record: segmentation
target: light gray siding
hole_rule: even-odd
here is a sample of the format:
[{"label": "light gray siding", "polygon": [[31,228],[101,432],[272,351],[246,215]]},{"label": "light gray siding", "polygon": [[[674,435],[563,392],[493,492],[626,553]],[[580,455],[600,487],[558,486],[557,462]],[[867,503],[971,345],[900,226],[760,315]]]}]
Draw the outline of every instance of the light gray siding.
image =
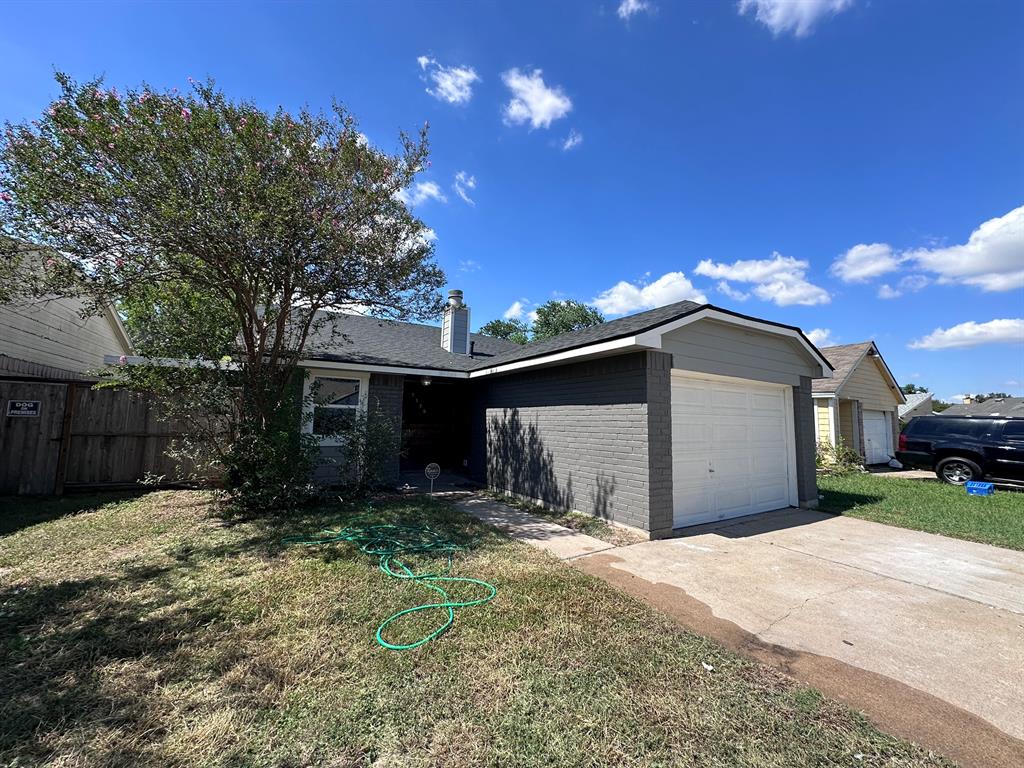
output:
[{"label": "light gray siding", "polygon": [[801,506],[816,507],[818,503],[818,491],[816,481],[816,468],[815,457],[816,451],[814,411],[811,393],[811,377],[801,375],[799,384],[793,387],[794,426],[798,499]]},{"label": "light gray siding", "polygon": [[751,329],[742,328],[709,319],[703,319],[667,333],[662,337],[662,349],[673,355],[673,367],[684,370],[796,386],[800,385],[801,377],[812,377],[820,375],[820,369],[810,354],[795,340]]},{"label": "light gray siding", "polygon": [[[671,429],[668,414],[668,358],[664,354],[642,352],[486,379],[474,387],[472,474],[493,487],[561,509],[574,509],[650,531],[653,518],[658,526],[671,517]],[[652,420],[662,426],[651,439]],[[657,402],[651,410],[647,403],[653,394]]]},{"label": "light gray siding", "polygon": [[79,315],[83,305],[78,299],[55,298],[30,303],[26,301],[0,306],[0,355],[61,370],[81,373],[104,368],[104,355],[118,355],[130,353],[113,328],[111,319],[104,315],[92,316],[84,319]]}]

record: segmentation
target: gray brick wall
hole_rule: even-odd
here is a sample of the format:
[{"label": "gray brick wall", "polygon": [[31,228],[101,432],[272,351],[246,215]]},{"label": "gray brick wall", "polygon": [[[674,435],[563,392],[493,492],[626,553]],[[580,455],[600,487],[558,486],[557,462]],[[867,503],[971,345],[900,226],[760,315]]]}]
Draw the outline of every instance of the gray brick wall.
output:
[{"label": "gray brick wall", "polygon": [[[476,383],[474,394],[472,474],[495,488],[538,500],[555,508],[574,509],[649,531],[653,497],[660,515],[664,516],[665,482],[671,497],[671,470],[665,478],[664,464],[671,461],[669,452],[651,462],[649,436],[651,420],[647,402],[651,392],[658,396],[655,420],[667,423],[668,355],[642,352],[498,377]],[[658,489],[652,497],[652,465]],[[659,445],[665,445],[666,433],[659,428]]]},{"label": "gray brick wall", "polygon": [[648,352],[647,390],[649,453],[648,476],[650,516],[649,530],[653,537],[670,534],[673,522],[671,382],[672,355],[668,353]]},{"label": "gray brick wall", "polygon": [[815,507],[818,502],[815,459],[816,446],[815,435],[815,411],[811,394],[811,378],[801,377],[799,386],[793,386],[793,397],[798,498],[801,506]]},{"label": "gray brick wall", "polygon": [[[404,380],[404,375],[374,374],[370,376],[368,392],[368,411],[372,413],[376,411],[393,420],[400,436],[401,429]],[[340,476],[341,466],[344,461],[344,446],[325,446],[320,448],[320,460],[314,471],[313,478],[315,483],[325,486],[343,485]],[[400,453],[396,450],[389,456],[384,474],[384,481],[389,484],[398,484]]]}]

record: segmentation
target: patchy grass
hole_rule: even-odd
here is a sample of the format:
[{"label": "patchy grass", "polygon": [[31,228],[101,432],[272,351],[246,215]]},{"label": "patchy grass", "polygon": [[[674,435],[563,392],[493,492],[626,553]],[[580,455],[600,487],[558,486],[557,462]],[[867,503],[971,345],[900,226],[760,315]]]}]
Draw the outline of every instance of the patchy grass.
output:
[{"label": "patchy grass", "polygon": [[647,540],[643,533],[618,525],[614,525],[599,517],[579,512],[567,512],[555,509],[550,509],[540,505],[514,496],[492,491],[481,491],[486,495],[516,509],[548,520],[617,546],[625,546]]},{"label": "patchy grass", "polygon": [[[389,579],[349,545],[283,548],[281,537],[347,521],[366,510],[352,506],[318,509],[296,517],[224,523],[202,492],[155,492],[137,498],[82,504],[39,516],[33,506],[0,499],[10,532],[0,542],[0,765],[207,766],[271,765],[276,766],[780,766],[784,765],[937,766],[950,763],[876,731],[862,717],[775,672],[731,654],[710,641],[686,632],[640,602],[462,515],[443,502],[413,496],[376,504],[375,520],[430,522],[469,548],[456,559],[456,573],[490,580],[500,591],[493,603],[458,613],[454,628],[439,640],[413,652],[387,652],[372,641],[376,625],[393,611],[423,601],[425,589]],[[422,626],[398,627],[398,634],[416,635]]]},{"label": "patchy grass", "polygon": [[963,488],[951,486],[935,480],[913,480],[858,473],[832,477],[818,476],[822,510],[840,513],[882,523],[1020,550],[1024,550],[1024,493],[998,490],[990,497],[969,496]]}]

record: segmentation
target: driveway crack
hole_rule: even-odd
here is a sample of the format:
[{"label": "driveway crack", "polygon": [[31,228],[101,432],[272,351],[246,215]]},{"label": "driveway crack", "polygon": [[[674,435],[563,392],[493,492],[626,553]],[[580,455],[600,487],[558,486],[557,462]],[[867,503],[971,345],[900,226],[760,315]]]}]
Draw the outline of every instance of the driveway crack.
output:
[{"label": "driveway crack", "polygon": [[773,620],[764,627],[755,633],[759,636],[770,631],[777,625],[803,609],[811,602],[831,597],[846,591],[857,589],[870,584],[885,580],[888,577],[875,575],[876,577],[868,580],[848,585],[816,595],[809,596],[799,603],[789,609],[783,614]]}]

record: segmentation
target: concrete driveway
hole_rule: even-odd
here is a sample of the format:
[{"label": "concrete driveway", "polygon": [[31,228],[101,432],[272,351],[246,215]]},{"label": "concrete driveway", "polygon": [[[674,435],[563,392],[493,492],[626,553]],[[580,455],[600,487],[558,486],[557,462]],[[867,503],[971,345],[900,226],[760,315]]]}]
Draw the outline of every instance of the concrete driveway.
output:
[{"label": "concrete driveway", "polygon": [[970,765],[1024,765],[1024,553],[886,526],[856,519],[794,510],[691,531],[681,538],[647,542],[575,558],[571,564],[604,579],[667,612],[684,625],[784,671],[867,713],[879,726]]}]

